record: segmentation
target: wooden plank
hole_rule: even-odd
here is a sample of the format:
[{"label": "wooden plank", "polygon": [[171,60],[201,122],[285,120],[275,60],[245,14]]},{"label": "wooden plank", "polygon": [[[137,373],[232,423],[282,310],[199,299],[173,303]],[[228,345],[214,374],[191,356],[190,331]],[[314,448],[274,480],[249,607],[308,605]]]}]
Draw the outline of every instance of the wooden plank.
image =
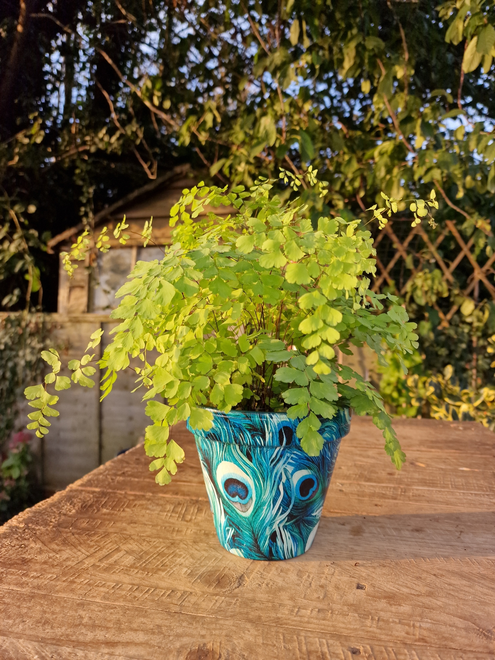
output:
[{"label": "wooden plank", "polygon": [[[57,309],[59,313],[64,315],[68,314],[69,308],[69,295],[70,281],[69,276],[67,272],[63,266],[63,260],[59,255],[59,275],[57,305]],[[85,308],[84,312],[88,311]]]},{"label": "wooden plank", "polygon": [[[42,616],[39,611],[32,612],[24,600],[14,591],[3,592],[12,599],[12,608],[5,621],[0,622],[0,629],[10,627],[9,637],[16,639],[19,619],[30,620],[30,630],[21,632],[23,638],[52,642],[52,638],[65,640],[70,630],[70,645],[67,650],[83,649],[96,654],[103,648],[112,657],[154,660],[247,660],[266,658],[282,660],[353,660],[357,657],[372,660],[485,660],[492,656],[474,649],[469,650],[411,645],[406,642],[394,645],[365,642],[358,630],[349,639],[331,635],[319,635],[296,629],[278,629],[262,624],[254,627],[241,620],[235,630],[225,628],[225,622],[213,618],[146,610],[144,617],[141,608],[121,607],[105,604],[47,597],[45,606],[51,615]],[[67,660],[73,655],[58,655]],[[45,627],[48,619],[51,623],[50,628]]]},{"label": "wooden plank", "polygon": [[[341,451],[319,532],[310,553],[289,562],[252,562],[226,553],[217,542],[191,435],[180,425],[173,436],[187,447],[188,461],[172,486],[160,489],[154,483],[141,448],[135,449],[96,470],[76,484],[21,515],[0,530],[0,642],[14,658],[17,649],[49,649],[55,658],[76,657],[71,650],[87,650],[90,660],[99,653],[122,658],[162,658],[165,647],[167,658],[295,658],[446,659],[495,657],[495,500],[487,485],[495,460],[481,433],[477,451],[487,453],[479,485],[471,472],[457,470],[463,458],[460,450],[467,440],[463,430],[442,424],[448,443],[434,430],[428,455],[434,460],[450,452],[444,470],[415,466],[384,479],[381,440],[366,420],[358,420]],[[416,430],[426,438],[429,424],[410,422],[398,432],[402,440]],[[361,431],[370,431],[364,444]]]},{"label": "wooden plank", "polygon": [[59,284],[57,310],[62,314],[79,314],[86,313],[88,309],[89,273],[86,263],[78,263],[71,279],[63,267],[62,257],[59,257]]},{"label": "wooden plank", "polygon": [[[434,503],[434,511],[438,513],[446,513],[458,511],[460,506],[463,511],[492,511],[495,506],[495,499],[493,495],[479,497],[477,493],[460,492],[454,496],[447,491],[436,491],[431,489],[370,486],[369,494],[362,494],[367,485],[360,484],[356,485],[334,482],[330,487],[322,515],[388,515],[409,513],[413,508],[417,513],[428,513],[432,511],[432,499]],[[95,487],[88,487],[88,491],[104,490],[109,494],[113,491],[171,499],[199,499],[208,500],[203,483],[194,484],[186,483],[176,480],[173,487],[158,491],[156,485],[151,481],[145,484],[137,480],[130,481],[117,477],[105,488],[97,486],[98,482],[91,482]]]},{"label": "wooden plank", "polygon": [[[115,534],[81,535],[72,527],[61,537],[40,528],[38,548],[29,542],[31,559],[38,571],[30,575],[27,557],[21,555],[2,575],[2,586],[13,590],[29,576],[29,592],[47,597],[59,597],[137,607],[141,609],[218,618],[238,623],[300,629],[319,634],[351,635],[354,630],[366,633],[367,639],[388,639],[391,629],[402,642],[441,643],[447,648],[456,648],[452,642],[485,652],[491,651],[490,625],[493,621],[485,611],[485,604],[492,599],[495,561],[481,558],[477,561],[421,558],[420,562],[400,557],[401,562],[363,557],[333,555],[314,572],[315,562],[323,559],[312,553],[288,564],[248,562],[227,554],[218,546],[212,546],[209,539],[201,540],[202,530],[195,523],[193,537],[185,539],[166,528],[152,539],[136,528],[126,535],[117,529]],[[471,601],[467,623],[458,605],[463,598]],[[61,556],[65,567],[63,574],[53,568],[54,559]],[[487,644],[480,644],[475,637],[480,634]],[[341,547],[349,546],[350,537]],[[21,571],[16,570],[16,561],[21,567]],[[153,616],[148,610],[146,619]]]},{"label": "wooden plank", "polygon": [[[118,214],[114,214],[117,221],[121,220],[125,213],[127,221],[144,221],[152,218],[169,218],[172,206],[176,204],[181,197],[183,189],[192,187],[198,184],[198,179],[190,178],[185,178],[180,181],[175,181],[169,186],[161,190],[156,191],[141,199],[126,206],[122,206],[119,210]],[[208,206],[205,209],[205,215],[209,212],[214,212],[218,214],[226,215],[230,213],[238,213],[234,206],[224,207],[222,206],[218,209]]]},{"label": "wooden plank", "polygon": [[[72,646],[60,644],[44,643],[23,638],[17,638],[13,636],[7,637],[0,637],[0,657],[4,660],[20,660],[24,659],[49,660],[85,660],[115,660],[116,656],[114,654],[104,653],[97,651],[90,651],[86,648],[77,649]],[[119,655],[120,660],[134,660],[129,656]]]},{"label": "wooden plank", "polygon": [[[77,533],[91,539],[120,535],[146,545],[153,540],[158,541],[169,535],[171,539],[195,544],[214,539],[215,533],[207,501],[195,500],[181,501],[174,498],[143,499],[139,494],[95,493],[73,489],[64,495],[64,502],[59,502],[56,513],[50,511],[50,529],[46,528],[46,514],[32,517],[22,525],[12,526],[11,539],[29,539],[30,543],[20,550],[16,559],[9,562],[9,548],[0,548],[0,565],[11,568],[19,561],[23,567],[31,561],[38,562],[45,554],[49,564],[53,559],[53,553],[60,557],[87,556],[87,550],[70,542],[70,536]],[[329,515],[323,516],[314,546],[307,558],[325,561],[368,561],[449,558],[484,557],[493,559],[495,552],[493,534],[495,515],[493,511],[482,512],[442,513],[377,516],[341,516]],[[223,555],[225,551],[214,546]]]},{"label": "wooden plank", "polygon": [[[14,565],[1,573],[2,588],[14,592],[22,582],[29,584],[29,593],[53,604],[50,608],[70,608],[80,603],[103,603],[121,608],[139,608],[133,618],[151,620],[175,615],[223,620],[226,638],[231,637],[239,625],[253,627],[267,626],[280,630],[299,630],[315,635],[352,637],[355,632],[376,643],[390,641],[391,630],[396,641],[423,646],[436,643],[447,649],[468,648],[487,653],[493,651],[493,619],[485,607],[493,597],[495,560],[432,559],[385,561],[363,556],[358,562],[335,555],[325,561],[312,553],[289,564],[248,562],[225,553],[221,548],[201,539],[197,527],[193,539],[175,538],[168,529],[166,536],[157,535],[153,541],[136,533],[89,536],[79,536],[72,528],[63,539],[40,529],[38,547],[31,544],[36,571],[31,573],[25,557],[20,557],[21,572]],[[61,551],[66,569],[61,573],[52,567]],[[469,600],[469,613],[459,610],[459,602]],[[73,602],[62,604],[59,600],[68,598]]]},{"label": "wooden plank", "polygon": [[196,179],[189,177],[185,177],[180,180],[175,181],[159,190],[154,191],[145,197],[121,207],[118,212],[117,218],[121,220],[124,213],[129,221],[137,218],[144,218],[148,220],[152,216],[169,217],[171,207],[178,201],[182,194],[183,189],[192,187],[198,183]]},{"label": "wooden plank", "polygon": [[[350,434],[343,439],[336,468],[347,472],[362,465],[374,472],[373,476],[374,480],[387,476],[386,482],[390,483],[389,476],[400,480],[405,475],[414,474],[415,478],[420,478],[425,469],[454,470],[455,474],[465,472],[462,478],[471,479],[470,471],[479,470],[490,473],[495,470],[495,434],[478,424],[472,423],[457,424],[432,420],[414,420],[415,433],[409,430],[410,420],[394,420],[394,424],[403,445],[409,453],[408,459],[400,472],[396,470],[383,450],[384,441],[380,431],[374,426],[369,418],[353,418]],[[171,430],[171,435],[186,450],[186,462],[180,465],[178,475],[174,480],[201,481],[201,475],[193,438],[183,421]],[[110,465],[108,475],[113,476],[115,470],[126,477],[140,479],[144,476],[140,471],[148,465],[148,460],[143,451],[136,451],[119,458],[118,469],[116,463]],[[380,470],[386,474],[380,475]]]},{"label": "wooden plank", "polygon": [[[495,456],[495,434],[477,422],[451,422],[428,419],[411,420],[400,418],[394,420],[394,427],[406,452],[416,448],[446,451],[458,451],[465,455],[475,451],[488,452],[489,456]],[[352,439],[353,447],[364,446],[368,447],[373,441],[378,442],[383,446],[384,442],[380,431],[374,426],[369,418],[363,417],[353,417],[351,424],[351,433],[344,442]]]},{"label": "wooden plank", "polygon": [[[118,582],[118,598],[128,591],[134,597],[151,588],[161,590],[165,599],[178,588],[177,577],[181,575],[179,601],[190,610],[198,611],[199,602],[194,593],[230,592],[238,588],[247,563],[262,571],[249,589],[243,582],[242,603],[252,598],[260,607],[273,591],[286,589],[287,574],[282,564],[249,563],[227,554],[216,543],[207,505],[192,501],[187,505],[162,498],[142,500],[127,493],[103,494],[95,499],[94,494],[73,488],[58,497],[65,505],[57,507],[64,520],[51,518],[52,529],[47,529],[44,515],[36,525],[35,511],[18,531],[19,539],[29,540],[13,562],[0,564],[14,574],[11,581],[2,571],[1,584],[16,588],[31,563],[36,564],[38,583],[31,578],[29,589],[45,593],[69,592],[82,598],[91,593],[106,601]],[[442,601],[439,611],[455,616],[458,599],[475,592],[480,600],[470,604],[481,611],[493,592],[495,563],[493,537],[495,513],[483,515],[418,516],[360,519],[356,517],[324,519],[312,552],[290,564],[302,564],[292,576],[298,586],[290,600],[297,609],[297,624],[304,627],[306,619],[301,619],[301,609],[311,609],[306,624],[325,626],[326,617],[321,621],[310,605],[313,600],[324,600],[326,613],[334,596],[337,605],[342,605],[342,572],[350,594],[350,582],[379,590],[385,603],[385,613],[375,601],[370,605],[374,617],[379,615],[385,630],[391,624],[389,602],[394,599],[403,605],[414,589],[416,597],[414,608],[418,609],[418,596],[426,597],[424,608],[433,595]],[[337,628],[342,615],[347,623],[351,612],[331,609],[332,631]],[[285,608],[272,624],[278,627],[291,615]],[[65,574],[53,573],[54,558],[65,566]],[[320,562],[323,573],[315,576],[311,570],[313,562]],[[442,624],[435,620],[431,625],[438,635]],[[242,606],[237,602],[228,604],[229,611]],[[457,542],[461,535],[467,539],[463,548]],[[418,569],[422,576],[422,584],[416,587]],[[384,593],[387,584],[392,586],[391,593]],[[207,611],[212,615],[211,599]],[[18,574],[16,563],[23,572]],[[344,625],[343,634],[349,634]]]}]

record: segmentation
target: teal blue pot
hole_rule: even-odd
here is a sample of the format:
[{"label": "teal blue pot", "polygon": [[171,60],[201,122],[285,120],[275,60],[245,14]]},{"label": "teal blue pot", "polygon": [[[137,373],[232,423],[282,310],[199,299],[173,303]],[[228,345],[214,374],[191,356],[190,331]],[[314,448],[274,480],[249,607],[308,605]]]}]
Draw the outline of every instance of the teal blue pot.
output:
[{"label": "teal blue pot", "polygon": [[304,453],[296,434],[296,427],[301,420],[292,420],[284,413],[263,413],[236,411],[224,413],[212,409],[214,424],[210,431],[200,431],[189,428],[194,434],[217,534],[221,545],[231,553],[248,559],[265,560],[281,560],[299,556],[310,548],[315,537],[326,495],[342,438],[350,431],[350,412],[344,408],[330,421],[323,419],[319,431],[325,440],[320,456],[312,457]]}]

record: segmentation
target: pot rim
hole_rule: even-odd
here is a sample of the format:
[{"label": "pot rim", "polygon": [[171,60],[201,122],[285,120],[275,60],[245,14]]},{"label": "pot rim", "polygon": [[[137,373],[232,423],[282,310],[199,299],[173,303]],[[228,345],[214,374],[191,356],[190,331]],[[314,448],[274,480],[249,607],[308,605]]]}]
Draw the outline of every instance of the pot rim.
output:
[{"label": "pot rim", "polygon": [[[232,410],[227,413],[214,408],[204,407],[201,408],[212,413],[217,420],[224,420],[229,424],[238,425],[248,421],[245,417],[252,418],[256,416],[263,418],[263,425],[270,423],[268,420],[278,417],[278,421],[287,421],[295,432],[297,426],[301,419],[291,419],[286,413],[246,411]],[[325,444],[339,441],[349,433],[351,422],[351,412],[350,408],[340,408],[335,416],[330,420],[326,418],[318,417],[323,422],[328,422],[334,425],[334,430],[333,437],[327,437],[323,436]],[[233,435],[228,438],[209,438],[209,441],[238,445],[244,445],[261,449],[266,449],[281,448],[280,442],[271,442],[267,435],[264,442],[255,441],[244,437],[241,441]],[[187,427],[195,436],[197,443],[202,436],[203,432],[192,429],[189,425],[189,420],[187,420]],[[291,449],[291,445],[287,445],[285,449]],[[297,444],[301,443],[298,438]]]},{"label": "pot rim", "polygon": [[[287,411],[255,411],[241,410],[233,409],[228,412],[226,412],[213,408],[205,406],[198,406],[201,408],[210,412],[225,415],[239,414],[246,415],[264,415],[268,416],[273,415],[284,415],[290,419],[293,419],[288,417]],[[341,413],[348,412],[350,419],[352,416],[352,408],[348,407],[343,408],[338,408],[336,413],[334,417],[330,419],[317,416],[320,420],[321,419],[328,421],[334,421]],[[303,418],[295,418],[293,421],[296,419],[305,419]]]}]

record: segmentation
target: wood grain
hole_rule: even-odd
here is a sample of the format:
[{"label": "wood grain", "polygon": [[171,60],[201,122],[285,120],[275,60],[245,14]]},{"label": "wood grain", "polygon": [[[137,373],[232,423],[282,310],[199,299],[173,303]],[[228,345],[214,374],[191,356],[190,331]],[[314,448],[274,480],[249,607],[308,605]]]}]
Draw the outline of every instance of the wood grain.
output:
[{"label": "wood grain", "polygon": [[366,419],[356,419],[351,433],[343,442],[316,541],[308,554],[286,562],[252,562],[229,554],[218,545],[192,437],[181,424],[173,435],[185,447],[187,459],[170,488],[157,488],[140,446],[99,468],[54,497],[25,512],[0,529],[0,659],[11,660],[24,658],[89,660],[132,659],[222,660],[267,659],[471,660],[495,658],[495,436],[476,425],[437,423],[419,420],[399,422],[396,427],[410,461],[401,472],[394,471],[383,452],[381,437]]}]

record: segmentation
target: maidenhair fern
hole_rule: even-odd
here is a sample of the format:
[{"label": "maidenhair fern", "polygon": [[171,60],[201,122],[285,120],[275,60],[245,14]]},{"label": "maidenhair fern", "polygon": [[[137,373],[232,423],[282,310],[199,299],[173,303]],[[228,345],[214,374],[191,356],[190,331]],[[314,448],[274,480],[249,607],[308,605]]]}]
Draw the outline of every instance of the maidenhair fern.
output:
[{"label": "maidenhair fern", "polygon": [[[111,316],[120,321],[98,364],[104,371],[101,386],[104,397],[110,392],[119,372],[129,367],[131,359],[138,358],[140,366],[135,368],[137,389],[142,388],[147,413],[153,423],[146,428],[145,448],[160,484],[168,483],[185,454],[170,437],[170,428],[187,418],[193,429],[209,429],[213,423],[210,408],[221,410],[286,411],[291,418],[300,420],[296,431],[307,454],[316,456],[322,448],[321,419],[333,419],[339,407],[351,407],[357,415],[369,414],[384,434],[386,450],[398,468],[405,458],[379,394],[363,377],[338,359],[340,354],[350,354],[353,346],[370,345],[382,363],[385,349],[401,355],[417,347],[415,328],[395,296],[376,294],[370,288],[370,277],[376,273],[372,235],[358,221],[322,216],[313,227],[309,209],[300,197],[286,202],[275,192],[276,181],[261,179],[250,189],[209,187],[202,183],[186,191],[171,211],[171,225],[177,224],[172,241],[161,260],[138,262],[117,295],[122,300]],[[90,351],[101,341],[101,331],[94,334],[81,361],[71,361],[72,380],[59,377],[60,362],[55,350],[42,354],[53,370],[41,385],[25,391],[36,411],[31,414],[33,429],[45,436],[57,397],[45,391],[52,385],[61,390],[73,383],[93,387],[94,357]],[[297,191],[302,179],[282,171],[281,179]],[[317,182],[315,170],[306,177],[324,195],[326,186]],[[228,217],[210,211],[220,207],[235,209]],[[81,244],[75,244],[76,258],[80,258]]]}]

